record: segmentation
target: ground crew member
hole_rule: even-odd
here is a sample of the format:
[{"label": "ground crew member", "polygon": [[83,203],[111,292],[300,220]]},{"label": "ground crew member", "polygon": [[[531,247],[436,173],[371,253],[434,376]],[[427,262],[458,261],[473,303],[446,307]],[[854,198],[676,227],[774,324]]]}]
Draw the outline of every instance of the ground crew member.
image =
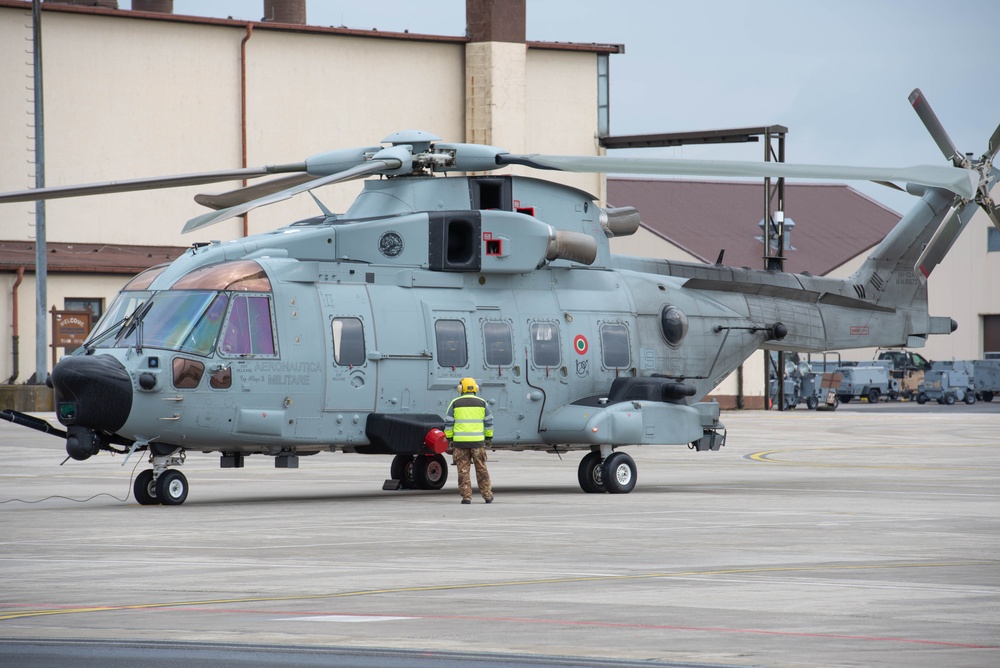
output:
[{"label": "ground crew member", "polygon": [[477,485],[486,503],[492,503],[493,495],[490,477],[486,465],[487,455],[485,446],[492,444],[493,428],[493,418],[488,402],[477,396],[478,386],[473,378],[467,377],[462,379],[457,389],[462,393],[449,404],[445,418],[444,433],[451,443],[453,454],[458,471],[458,484],[463,504],[470,504],[472,495],[470,471],[470,464],[475,463]]}]

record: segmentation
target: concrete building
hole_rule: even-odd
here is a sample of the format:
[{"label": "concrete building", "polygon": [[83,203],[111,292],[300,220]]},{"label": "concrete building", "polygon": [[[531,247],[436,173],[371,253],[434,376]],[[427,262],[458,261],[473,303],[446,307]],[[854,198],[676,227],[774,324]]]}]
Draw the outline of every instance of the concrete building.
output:
[{"label": "concrete building", "polygon": [[[525,43],[525,1],[467,0],[468,35],[457,37],[303,26],[303,15],[274,14],[290,3],[265,2],[265,15],[276,20],[251,22],[187,17],[156,11],[122,11],[115,2],[70,4],[45,2],[41,14],[44,74],[46,185],[86,183],[292,162],[329,149],[375,145],[397,130],[423,129],[448,140],[496,144],[513,151],[598,155],[599,98],[599,73],[608,72],[607,59],[624,48],[615,44]],[[320,212],[309,197],[295,198],[186,237],[179,234],[184,221],[206,211],[192,200],[195,193],[226,190],[238,183],[57,200],[47,202],[48,294],[46,309],[86,306],[98,313],[137,270],[173,258],[194,241],[232,238],[269,230]],[[31,2],[0,0],[0,117],[10,120],[0,138],[0,191],[34,188]],[[0,381],[24,382],[35,368],[34,203],[0,205],[0,311],[9,325],[0,337]],[[360,190],[360,183],[347,183],[316,192],[330,210],[344,211]],[[603,176],[552,174],[554,178],[603,197]],[[16,364],[12,335],[20,340]]]}]

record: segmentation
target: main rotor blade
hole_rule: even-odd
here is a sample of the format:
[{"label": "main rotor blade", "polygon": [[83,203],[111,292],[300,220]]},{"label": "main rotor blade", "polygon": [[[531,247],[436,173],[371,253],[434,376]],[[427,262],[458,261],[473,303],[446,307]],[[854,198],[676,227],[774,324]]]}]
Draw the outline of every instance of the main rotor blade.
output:
[{"label": "main rotor blade", "polygon": [[287,188],[316,179],[314,175],[303,173],[276,178],[268,181],[215,194],[198,194],[194,198],[197,203],[212,209],[218,210],[230,207],[275,193]]},{"label": "main rotor blade", "polygon": [[384,160],[374,160],[328,176],[316,178],[307,182],[246,202],[214,212],[209,213],[190,219],[185,225],[181,233],[190,232],[246,213],[256,208],[288,199],[297,194],[325,185],[346,181],[389,170],[399,169],[402,163],[400,160],[388,159]]},{"label": "main rotor blade", "polygon": [[0,194],[0,204],[5,203],[25,202],[63,198],[187,186],[253,178],[279,173],[302,172],[306,169],[305,162],[285,165],[275,165],[253,168],[247,168],[178,175],[65,186],[59,186],[25,190]]},{"label": "main rotor blade", "polygon": [[908,98],[912,106],[946,158],[957,167],[962,163],[963,157],[961,153],[952,141],[919,88],[915,88],[911,93]]},{"label": "main rotor blade", "polygon": [[972,170],[945,166],[920,166],[897,168],[887,168],[798,164],[778,162],[750,162],[614,157],[610,156],[556,156],[535,154],[523,155],[502,154],[497,157],[498,164],[518,164],[536,168],[581,172],[703,176],[768,177],[886,181],[902,181],[946,189],[965,198],[974,197],[979,181],[978,173]]}]

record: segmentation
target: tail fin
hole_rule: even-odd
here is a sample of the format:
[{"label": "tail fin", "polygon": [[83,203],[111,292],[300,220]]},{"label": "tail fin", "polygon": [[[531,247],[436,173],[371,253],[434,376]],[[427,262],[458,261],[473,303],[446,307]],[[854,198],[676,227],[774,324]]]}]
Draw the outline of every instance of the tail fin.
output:
[{"label": "tail fin", "polygon": [[883,307],[910,312],[910,334],[924,338],[928,334],[947,334],[954,330],[951,318],[930,318],[927,308],[926,278],[951,247],[974,215],[976,208],[956,201],[952,193],[939,189],[926,189],[921,199],[890,232],[873,251],[862,265],[847,281],[853,285],[858,297]]}]

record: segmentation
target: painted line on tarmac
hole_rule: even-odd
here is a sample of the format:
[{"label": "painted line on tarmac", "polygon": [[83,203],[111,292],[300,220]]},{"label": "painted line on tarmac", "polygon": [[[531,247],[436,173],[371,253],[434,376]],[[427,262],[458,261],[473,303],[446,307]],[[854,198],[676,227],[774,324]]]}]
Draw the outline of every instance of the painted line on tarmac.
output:
[{"label": "painted line on tarmac", "polygon": [[1000,561],[994,560],[978,561],[940,562],[924,563],[916,562],[902,563],[763,567],[618,575],[585,576],[492,582],[478,582],[375,589],[308,595],[266,596],[121,605],[52,608],[0,613],[0,622],[30,618],[74,614],[146,610],[164,610],[174,608],[189,608],[239,604],[319,600],[379,595],[492,588],[523,587],[529,586],[652,579],[687,578],[695,576],[710,576],[769,573],[855,571],[924,568],[941,568],[971,566],[997,566]]},{"label": "painted line on tarmac", "polygon": [[[670,625],[539,618],[468,616],[419,615],[392,619],[465,621],[497,623],[515,623],[533,625],[579,626],[612,629],[634,629],[660,631],[685,631],[790,637],[816,638],[838,640],[911,644],[968,649],[1000,649],[1000,645],[987,645],[915,638],[884,636],[871,636],[851,634],[815,633],[731,627],[708,627],[677,625]],[[294,618],[274,618],[268,621],[340,621],[335,619],[326,619],[326,617],[337,617],[336,612],[329,615],[309,613],[314,616],[299,618],[296,613],[287,613]],[[277,614],[274,612],[261,611],[265,614]]]}]

